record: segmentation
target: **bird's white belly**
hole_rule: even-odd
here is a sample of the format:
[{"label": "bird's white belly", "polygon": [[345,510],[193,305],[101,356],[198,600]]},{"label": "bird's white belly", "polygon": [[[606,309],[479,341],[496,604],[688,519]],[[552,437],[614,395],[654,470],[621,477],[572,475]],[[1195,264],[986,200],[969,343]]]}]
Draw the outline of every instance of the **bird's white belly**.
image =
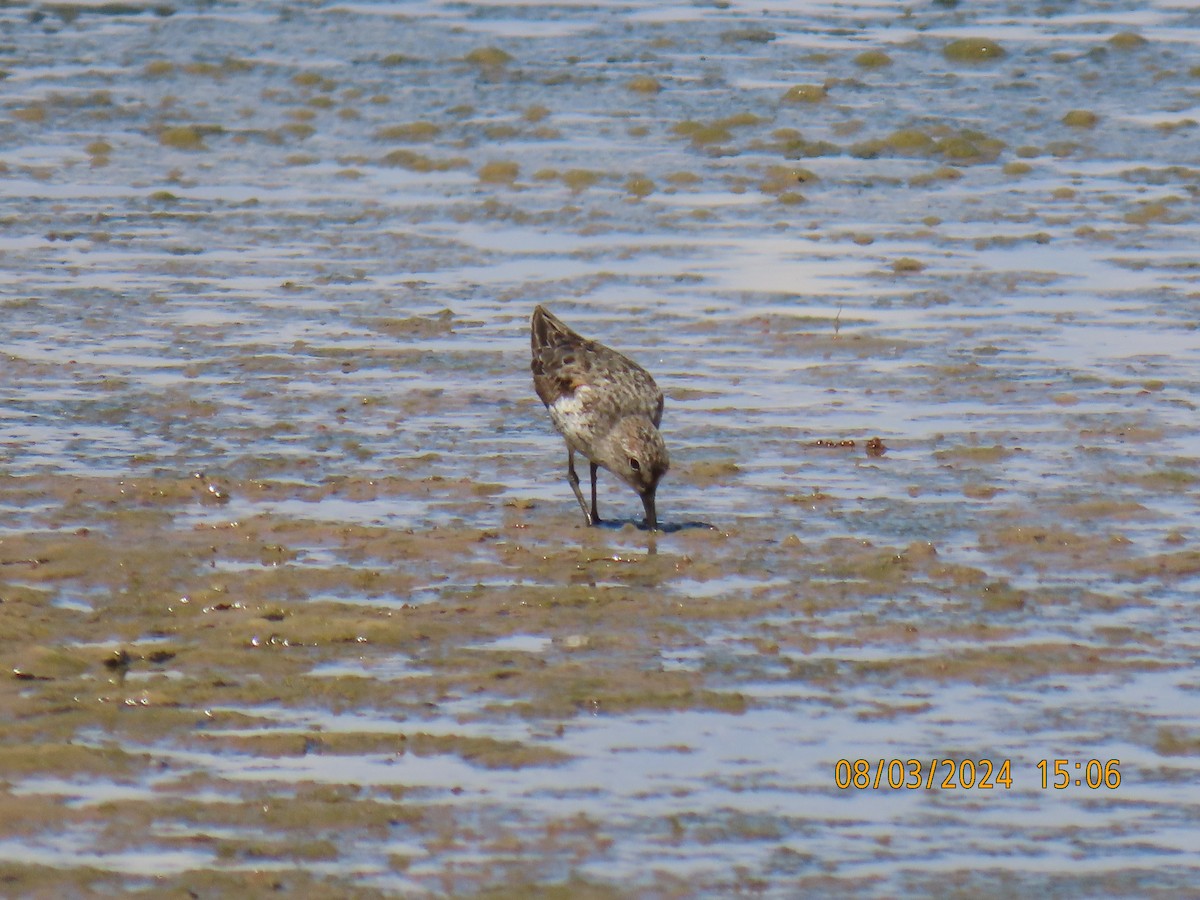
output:
[{"label": "bird's white belly", "polygon": [[594,389],[586,386],[579,386],[573,393],[560,396],[549,407],[549,414],[555,427],[575,450],[591,458],[588,448],[600,431],[608,431],[602,426],[606,424],[610,427],[612,423],[601,423],[596,421],[594,405],[587,399]]}]

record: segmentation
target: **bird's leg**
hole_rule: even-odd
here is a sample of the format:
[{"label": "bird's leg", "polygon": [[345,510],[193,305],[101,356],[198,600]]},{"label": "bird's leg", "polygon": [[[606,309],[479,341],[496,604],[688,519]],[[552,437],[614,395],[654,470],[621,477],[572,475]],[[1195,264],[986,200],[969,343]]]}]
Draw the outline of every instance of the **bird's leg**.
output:
[{"label": "bird's leg", "polygon": [[[585,500],[579,486],[579,478],[575,470],[574,463],[574,450],[568,445],[568,479],[586,519],[588,525],[591,526],[594,524],[593,516],[589,511]],[[593,493],[594,491],[594,470],[593,472]]]},{"label": "bird's leg", "polygon": [[591,524],[596,524],[601,521],[598,513],[597,500],[597,475],[599,466],[595,463],[590,463],[591,490]]}]

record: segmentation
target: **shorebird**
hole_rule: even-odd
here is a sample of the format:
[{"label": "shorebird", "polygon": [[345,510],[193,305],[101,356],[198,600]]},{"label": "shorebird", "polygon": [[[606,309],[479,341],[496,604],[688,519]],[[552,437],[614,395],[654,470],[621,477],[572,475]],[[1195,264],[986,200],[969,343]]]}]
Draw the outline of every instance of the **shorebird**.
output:
[{"label": "shorebird", "polygon": [[[648,529],[657,530],[655,499],[658,483],[669,467],[669,455],[658,428],[662,417],[664,398],[650,374],[623,354],[577,334],[539,304],[533,312],[531,322],[532,371],[535,390],[548,409],[553,424],[566,441],[568,452],[568,479],[589,526],[599,523],[596,490],[598,468],[604,467],[631,487],[642,499]],[[589,460],[591,480],[590,510],[580,489],[573,458],[577,451]]]}]

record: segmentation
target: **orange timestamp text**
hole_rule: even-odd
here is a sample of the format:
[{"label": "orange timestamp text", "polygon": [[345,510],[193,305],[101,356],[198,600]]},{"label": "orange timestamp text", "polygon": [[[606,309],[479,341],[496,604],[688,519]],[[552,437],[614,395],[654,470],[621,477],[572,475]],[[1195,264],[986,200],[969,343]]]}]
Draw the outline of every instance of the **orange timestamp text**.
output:
[{"label": "orange timestamp text", "polygon": [[1007,759],[996,762],[989,759],[973,759],[934,758],[926,760],[911,758],[906,760],[881,758],[874,760],[859,759],[855,760],[839,759],[834,766],[835,785],[840,789],[854,789],[931,790],[936,788],[990,790],[997,788],[1012,789],[1012,761]]},{"label": "orange timestamp text", "polygon": [[[928,759],[838,759],[834,766],[835,786],[840,789],[875,790],[931,790],[936,789],[991,790],[998,789],[1011,790],[1014,783],[1012,760],[934,758]],[[1041,776],[1040,788],[1062,790],[1072,785],[1079,787],[1115,789],[1121,785],[1120,759],[1073,762],[1065,759],[1043,759],[1036,764]]]},{"label": "orange timestamp text", "polygon": [[1120,759],[1075,761],[1067,759],[1043,759],[1036,764],[1041,776],[1041,789],[1063,790],[1071,786],[1095,789],[1104,788],[1115,789],[1121,785]]}]

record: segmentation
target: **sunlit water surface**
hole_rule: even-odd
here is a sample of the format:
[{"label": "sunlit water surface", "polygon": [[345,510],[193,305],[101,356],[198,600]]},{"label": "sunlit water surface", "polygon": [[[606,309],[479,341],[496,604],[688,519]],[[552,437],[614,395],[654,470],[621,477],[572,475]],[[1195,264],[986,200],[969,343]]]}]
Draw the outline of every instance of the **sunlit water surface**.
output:
[{"label": "sunlit water surface", "polygon": [[[0,860],[17,893],[92,888],[453,893],[562,884],[625,896],[927,894],[1178,895],[1200,879],[1200,703],[1195,425],[1200,382],[1196,121],[1200,99],[1200,11],[1188,3],[971,3],[732,3],[9,4],[0,10],[4,76],[0,140],[0,308],[0,610],[13,617],[0,644],[10,681]],[[664,429],[674,464],[658,495],[667,533],[584,528],[565,479],[563,450],[529,384],[527,318],[536,302],[648,367],[668,395]],[[888,788],[888,761],[1010,761],[1011,786]],[[958,38],[995,40],[1006,55],[972,63],[943,53]],[[601,511],[631,522],[640,504],[609,478]],[[882,783],[840,789],[836,763],[861,759]],[[1087,787],[1088,761],[1119,761],[1120,786]],[[1067,760],[1068,787],[1043,787],[1039,761]],[[326,638],[318,625],[358,617],[361,639]],[[112,546],[74,568],[70,537]]]}]

